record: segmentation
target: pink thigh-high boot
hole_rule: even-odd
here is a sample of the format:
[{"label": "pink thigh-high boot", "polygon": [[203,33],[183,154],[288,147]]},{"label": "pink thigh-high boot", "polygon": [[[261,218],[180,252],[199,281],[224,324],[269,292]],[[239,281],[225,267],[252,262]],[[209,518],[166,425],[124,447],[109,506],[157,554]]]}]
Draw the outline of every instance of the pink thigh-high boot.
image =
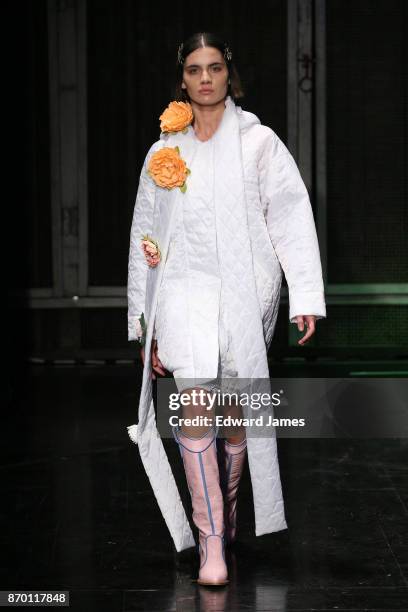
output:
[{"label": "pink thigh-high boot", "polygon": [[172,428],[174,436],[178,443],[183,460],[187,481],[192,500],[193,514],[193,520],[199,531],[200,568],[197,583],[204,585],[223,585],[228,583],[228,573],[224,553],[224,507],[222,491],[220,487],[216,443],[216,432],[213,427],[202,437],[189,437],[176,428]]},{"label": "pink thigh-high boot", "polygon": [[226,439],[218,438],[217,440],[220,476],[221,486],[224,498],[224,511],[225,541],[229,544],[234,542],[236,537],[236,516],[237,512],[236,508],[237,504],[238,489],[247,453],[247,443],[245,437],[239,444],[230,444]]}]

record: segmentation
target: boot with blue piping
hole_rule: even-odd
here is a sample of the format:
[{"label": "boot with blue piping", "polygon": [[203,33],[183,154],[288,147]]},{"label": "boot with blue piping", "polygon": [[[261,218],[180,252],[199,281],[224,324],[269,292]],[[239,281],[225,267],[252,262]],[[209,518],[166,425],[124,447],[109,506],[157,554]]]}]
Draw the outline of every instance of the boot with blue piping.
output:
[{"label": "boot with blue piping", "polygon": [[218,438],[217,443],[219,464],[221,488],[223,493],[224,501],[224,512],[225,540],[226,544],[232,544],[236,538],[236,530],[237,502],[238,490],[247,454],[247,443],[245,437],[239,444],[231,444],[226,439]]},{"label": "boot with blue piping", "polygon": [[220,486],[216,444],[216,432],[213,427],[204,436],[195,438],[186,435],[177,428],[173,428],[173,435],[178,443],[184,466],[188,485],[192,500],[193,514],[193,520],[199,531],[199,541],[200,567],[197,582],[202,585],[224,585],[228,583],[228,573],[224,551],[224,505],[222,492]]}]

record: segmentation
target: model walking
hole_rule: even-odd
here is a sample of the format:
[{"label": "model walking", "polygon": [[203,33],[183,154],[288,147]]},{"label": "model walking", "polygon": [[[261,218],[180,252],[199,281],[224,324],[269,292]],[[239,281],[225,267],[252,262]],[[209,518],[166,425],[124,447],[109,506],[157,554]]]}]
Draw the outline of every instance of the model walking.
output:
[{"label": "model walking", "polygon": [[[269,379],[267,354],[276,324],[283,268],[289,289],[289,319],[305,334],[298,344],[303,344],[315,333],[315,321],[326,316],[321,264],[315,225],[308,194],[292,156],[272,129],[261,124],[257,116],[234,104],[244,94],[230,48],[213,33],[195,33],[178,48],[175,99],[160,116],[161,138],[148,150],[139,180],[130,238],[128,289],[128,340],[139,339],[144,366],[138,425],[128,426],[130,438],[139,445],[140,455],[178,552],[195,544],[156,424],[151,379],[171,371],[180,392],[219,390],[227,380]],[[245,460],[248,454],[254,501],[256,536],[286,528],[275,436],[265,438],[247,437],[243,426],[221,439],[214,427],[183,427],[172,430],[182,456],[192,501],[194,522],[199,531],[200,565],[198,583],[224,585],[229,579],[224,553],[225,545],[235,540],[237,492]],[[206,407],[191,403],[182,410],[187,417],[200,414]]]}]

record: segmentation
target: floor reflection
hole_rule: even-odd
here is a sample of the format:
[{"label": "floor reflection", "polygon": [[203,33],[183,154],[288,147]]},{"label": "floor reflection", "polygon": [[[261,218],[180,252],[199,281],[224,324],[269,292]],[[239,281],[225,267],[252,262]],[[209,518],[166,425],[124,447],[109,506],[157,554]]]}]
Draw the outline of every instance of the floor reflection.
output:
[{"label": "floor reflection", "polygon": [[[72,610],[92,612],[192,610],[272,611],[348,609],[352,610],[408,610],[408,448],[406,440],[280,439],[278,447],[288,530],[255,537],[251,486],[247,465],[244,472],[238,504],[238,541],[228,554],[230,584],[215,588],[196,585],[198,557],[195,549],[176,553],[136,449],[128,440],[126,426],[134,422],[138,396],[133,367],[124,366],[112,368],[36,368],[14,398],[9,417],[3,421],[2,474],[1,589],[70,590]],[[190,499],[175,442],[166,439],[165,446],[187,510]]]}]

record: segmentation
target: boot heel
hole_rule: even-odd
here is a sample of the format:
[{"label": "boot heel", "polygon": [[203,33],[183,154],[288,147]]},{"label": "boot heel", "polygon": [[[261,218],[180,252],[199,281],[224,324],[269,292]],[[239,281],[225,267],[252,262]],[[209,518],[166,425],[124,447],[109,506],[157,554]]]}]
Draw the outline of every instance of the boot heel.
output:
[{"label": "boot heel", "polygon": [[204,538],[202,546],[203,550],[201,557],[202,562],[200,568],[199,576],[197,580],[197,584],[215,586],[228,584],[225,560],[225,553],[224,538],[217,535],[209,535]]}]

